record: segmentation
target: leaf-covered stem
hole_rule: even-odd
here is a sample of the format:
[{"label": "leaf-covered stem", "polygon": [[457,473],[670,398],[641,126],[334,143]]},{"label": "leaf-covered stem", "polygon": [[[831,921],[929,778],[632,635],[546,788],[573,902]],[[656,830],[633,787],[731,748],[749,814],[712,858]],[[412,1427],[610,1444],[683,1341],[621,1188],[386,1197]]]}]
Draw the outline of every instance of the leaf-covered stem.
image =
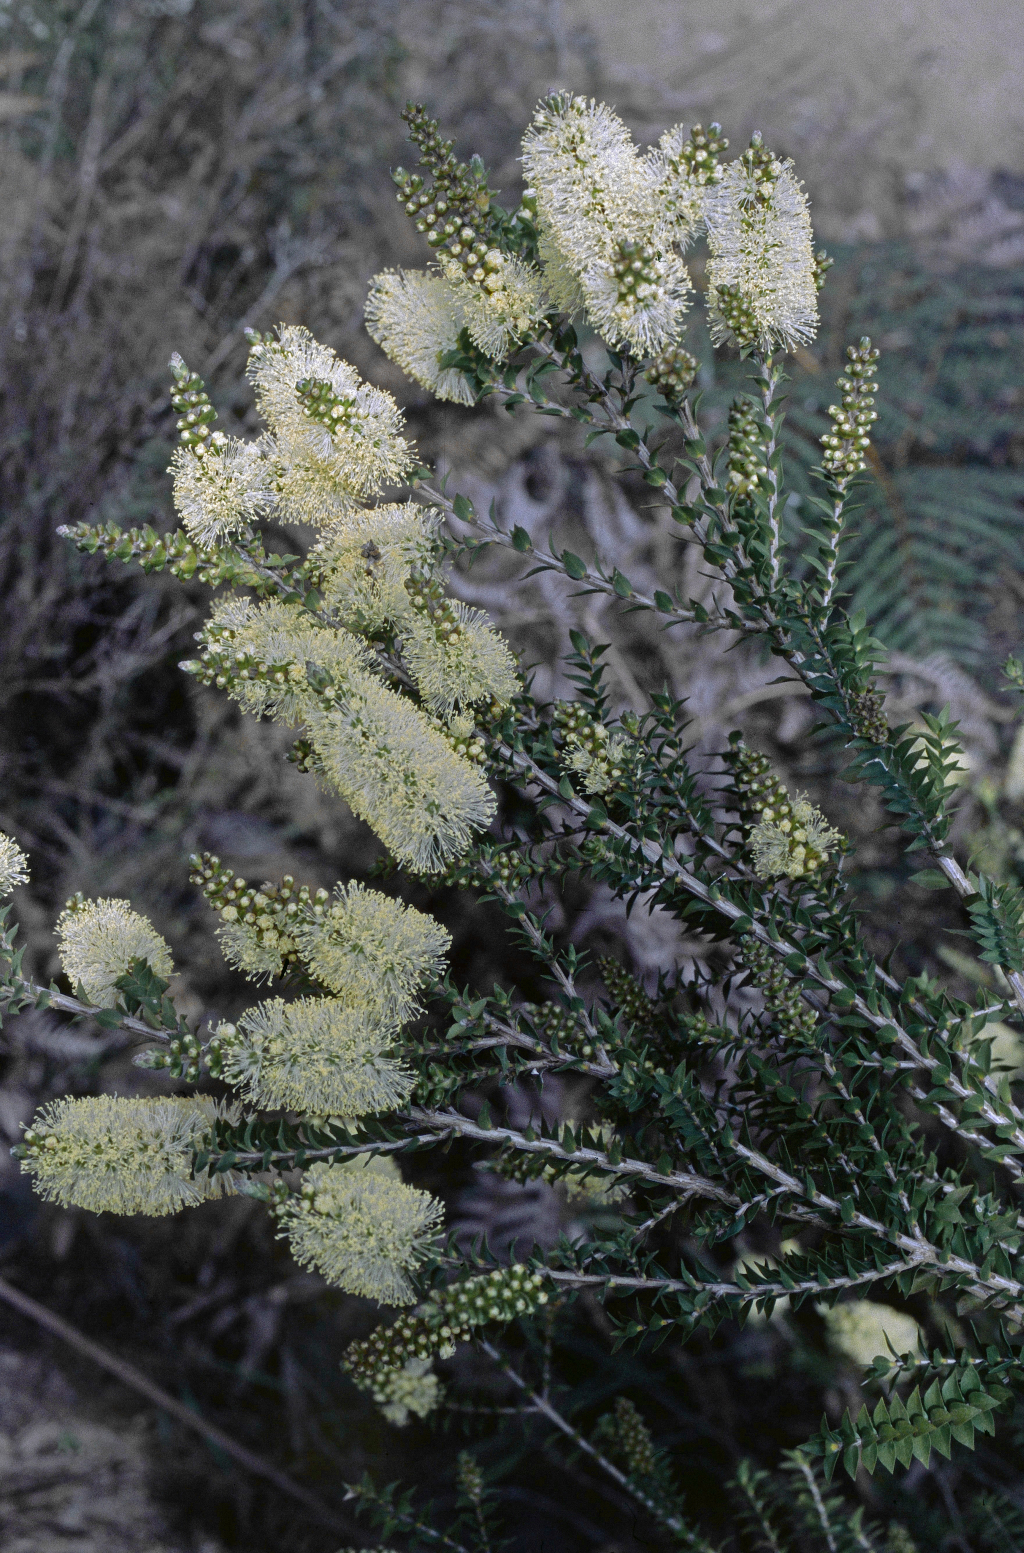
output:
[{"label": "leaf-covered stem", "polygon": [[680,1537],[688,1540],[683,1544],[698,1549],[708,1546],[700,1540],[693,1540],[691,1531],[680,1518],[666,1511],[644,1492],[589,1441],[555,1408],[548,1397],[536,1392],[489,1340],[482,1338],[477,1340],[477,1345],[523,1394],[527,1399],[531,1409],[545,1418],[569,1439],[613,1481],[633,1498],[660,1523]]}]

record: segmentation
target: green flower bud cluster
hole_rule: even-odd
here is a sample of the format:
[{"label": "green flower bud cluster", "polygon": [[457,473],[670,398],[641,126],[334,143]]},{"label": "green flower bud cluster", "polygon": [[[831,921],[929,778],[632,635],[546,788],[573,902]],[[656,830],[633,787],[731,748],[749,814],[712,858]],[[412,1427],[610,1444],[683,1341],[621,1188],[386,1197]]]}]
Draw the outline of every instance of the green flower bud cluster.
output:
[{"label": "green flower bud cluster", "polygon": [[626,1397],[617,1397],[615,1405],[615,1420],[617,1437],[631,1476],[646,1477],[653,1475],[657,1464],[653,1439],[651,1434],[635,1404]]},{"label": "green flower bud cluster", "polygon": [[[146,1070],[167,1071],[171,1077],[193,1083],[199,1080],[204,1062],[204,1051],[196,1035],[192,1032],[187,1032],[171,1039],[165,1048],[155,1048],[136,1054],[132,1059],[135,1066]],[[206,1060],[205,1065],[210,1067],[211,1075],[218,1076]]]},{"label": "green flower bud cluster", "polygon": [[443,876],[443,882],[455,886],[490,889],[500,885],[513,894],[519,891],[529,878],[540,876],[544,870],[512,846],[484,843],[475,847],[472,857],[454,861]]},{"label": "green flower bud cluster", "polygon": [[841,406],[831,405],[827,411],[833,423],[831,430],[821,437],[823,450],[822,465],[835,489],[840,493],[845,491],[851,479],[866,468],[865,454],[870,444],[867,428],[878,418],[873,396],[877,391],[877,383],[874,379],[879,352],[865,335],[858,344],[847,348],[848,363],[837,383],[842,392]]},{"label": "green flower bud cluster", "polygon": [[452,643],[465,634],[451,599],[446,594],[443,582],[433,570],[421,565],[415,567],[405,580],[404,587],[413,610],[427,618],[430,622],[438,641],[444,644]]},{"label": "green flower bud cluster", "polygon": [[299,737],[286,753],[285,758],[288,762],[296,766],[299,771],[308,774],[314,774],[323,772],[323,764],[311,741],[305,737]]},{"label": "green flower bud cluster", "polygon": [[889,726],[884,711],[884,702],[881,693],[873,688],[868,690],[854,693],[850,696],[852,716],[851,721],[857,736],[876,744],[885,744],[889,736]]},{"label": "green flower bud cluster", "polygon": [[[267,582],[232,550],[198,545],[182,527],[160,536],[151,526],[123,530],[111,521],[104,525],[94,525],[84,522],[59,527],[57,532],[86,554],[99,553],[126,563],[137,562],[145,573],[166,571],[183,580],[195,579],[211,587],[235,585],[266,591]],[[247,548],[255,560],[264,559],[259,539],[251,535],[246,541]],[[302,584],[308,581],[304,566],[290,573],[291,581]]]},{"label": "green flower bud cluster", "polygon": [[628,780],[636,764],[630,742],[623,733],[612,732],[579,702],[556,702],[552,718],[564,741],[565,764],[582,778],[584,790],[591,795],[604,794],[623,785],[624,780]]},{"label": "green flower bud cluster", "polygon": [[772,950],[751,935],[744,935],[739,943],[742,962],[750,972],[752,981],[763,994],[766,1013],[784,1037],[807,1037],[815,1030],[817,1016],[803,1003],[798,985]]},{"label": "green flower bud cluster", "polygon": [[742,351],[753,345],[758,339],[758,325],[754,300],[744,293],[738,282],[724,282],[716,288],[715,297],[716,307],[723,325],[733,336],[738,347]]},{"label": "green flower bud cluster", "polygon": [[722,133],[722,126],[713,121],[706,130],[699,124],[693,126],[689,138],[683,145],[678,157],[678,164],[685,168],[690,180],[702,186],[720,181],[723,174],[718,158],[718,153],[728,148],[729,143]]},{"label": "green flower bud cluster", "polygon": [[606,956],[597,960],[597,967],[613,1002],[627,1024],[640,1034],[653,1030],[656,1014],[656,1006],[637,980],[614,957]]},{"label": "green flower bud cluster", "polygon": [[410,138],[420,151],[420,164],[433,177],[432,187],[424,188],[424,178],[399,167],[392,174],[403,208],[432,248],[445,250],[459,264],[467,278],[491,290],[500,289],[504,255],[491,243],[489,211],[491,197],[482,163],[475,156],[469,165],[455,161],[453,142],[441,139],[438,122],[429,117],[424,106],[409,104],[401,115],[409,127]]},{"label": "green flower bud cluster", "polygon": [[[277,688],[294,687],[302,692],[310,688],[305,668],[290,659],[269,663],[246,649],[233,646],[235,633],[232,627],[211,620],[195,638],[203,644],[199,659],[181,661],[179,667],[203,685],[230,688],[244,681],[263,683]],[[324,699],[331,700],[332,686],[316,687]]]},{"label": "green flower bud cluster", "polygon": [[326,916],[330,901],[329,892],[322,888],[312,891],[304,885],[297,888],[293,876],[285,875],[279,884],[265,882],[257,889],[223,865],[215,855],[204,853],[191,856],[190,881],[199,887],[208,902],[225,924],[239,924],[264,938],[268,938],[287,966],[298,963],[297,947],[291,931],[301,923],[321,920]]},{"label": "green flower bud cluster", "polygon": [[783,170],[782,165],[773,153],[764,145],[761,133],[755,130],[748,147],[737,159],[753,184],[752,204],[767,208],[771,203],[778,180]]},{"label": "green flower bud cluster", "polygon": [[564,1048],[588,1060],[595,1055],[595,1049],[591,1041],[585,1038],[585,1032],[581,1025],[579,1015],[557,1003],[549,1001],[542,1004],[523,1003],[518,1011],[525,1016],[558,1057]]},{"label": "green flower bud cluster", "polygon": [[477,1509],[482,1505],[484,1492],[483,1476],[475,1459],[469,1451],[463,1451],[458,1454],[456,1469],[456,1481],[459,1492]]},{"label": "green flower bud cluster", "polygon": [[200,456],[216,451],[228,441],[222,432],[212,432],[212,424],[217,418],[201,377],[188,369],[181,356],[175,353],[170,363],[174,384],[171,399],[172,406],[178,413],[177,427],[181,444]]},{"label": "green flower bud cluster", "polygon": [[814,270],[814,282],[816,290],[820,292],[824,287],[826,276],[836,261],[822,249],[815,254],[813,262]]},{"label": "green flower bud cluster", "polygon": [[751,817],[773,821],[792,817],[788,794],[782,782],[773,774],[770,761],[767,756],[749,748],[737,734],[730,737],[730,746],[726,759],[732,773],[732,788],[739,801],[737,806],[748,821]]},{"label": "green flower bud cluster", "polygon": [[681,401],[683,394],[693,385],[700,363],[696,357],[681,347],[669,347],[653,359],[645,373],[648,382],[655,391],[660,392],[670,405]]},{"label": "green flower bud cluster", "polygon": [[484,766],[487,762],[487,746],[482,736],[477,730],[470,716],[456,718],[448,727],[442,726],[442,731],[455,752],[475,765]]},{"label": "green flower bud cluster", "polygon": [[612,267],[617,286],[619,303],[636,305],[648,299],[659,283],[660,273],[656,265],[658,255],[653,249],[640,242],[624,239],[619,241]]},{"label": "green flower bud cluster", "polygon": [[342,1362],[356,1384],[370,1390],[389,1372],[403,1367],[410,1359],[451,1358],[457,1342],[469,1340],[474,1330],[491,1323],[507,1323],[521,1316],[531,1315],[548,1302],[544,1276],[517,1264],[432,1292],[427,1301],[413,1313],[401,1315],[391,1326],[378,1328],[365,1339],[349,1345]]},{"label": "green flower bud cluster", "polygon": [[768,467],[764,457],[763,431],[749,402],[741,397],[733,400],[729,413],[728,461],[729,465],[728,488],[734,495],[741,498],[747,496],[768,473]]},{"label": "green flower bud cluster", "polygon": [[297,383],[296,392],[305,414],[332,432],[349,430],[359,418],[356,400],[352,395],[339,395],[329,381],[316,378],[307,378]]}]

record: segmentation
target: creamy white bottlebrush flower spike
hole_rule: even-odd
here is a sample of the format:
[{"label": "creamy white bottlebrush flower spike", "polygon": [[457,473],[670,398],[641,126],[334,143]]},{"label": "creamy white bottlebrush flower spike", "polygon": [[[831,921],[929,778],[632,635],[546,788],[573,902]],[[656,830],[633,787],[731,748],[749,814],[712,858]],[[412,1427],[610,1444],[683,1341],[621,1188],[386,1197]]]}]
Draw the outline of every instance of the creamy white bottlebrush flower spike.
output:
[{"label": "creamy white bottlebrush flower spike", "polygon": [[78,1099],[62,1098],[48,1104],[35,1116],[18,1149],[23,1169],[34,1177],[35,1189],[48,1200],[100,1213],[164,1215],[235,1190],[231,1175],[192,1175],[193,1155],[207,1141],[220,1114],[237,1120],[237,1111],[224,1112],[216,1103],[203,1097],[125,1098],[103,1095]]},{"label": "creamy white bottlebrush flower spike", "polygon": [[445,277],[453,291],[455,304],[460,310],[463,325],[475,346],[494,359],[502,359],[516,342],[528,334],[550,306],[541,273],[518,256],[491,249],[484,260],[489,272],[480,283],[466,276],[462,268],[453,261],[441,260]]},{"label": "creamy white bottlebrush flower spike", "polygon": [[352,1294],[393,1305],[409,1305],[416,1298],[410,1275],[422,1260],[430,1239],[442,1223],[442,1206],[427,1192],[404,1184],[375,1160],[359,1165],[313,1165],[304,1176],[300,1193],[288,1199],[277,1209],[295,1258],[302,1265],[315,1268],[331,1283]]},{"label": "creamy white bottlebrush flower spike", "polygon": [[288,1004],[278,997],[247,1010],[235,1024],[221,1023],[212,1034],[211,1053],[215,1072],[258,1106],[304,1113],[339,1114],[351,1117],[395,1109],[407,1100],[414,1084],[412,1075],[387,1053],[397,1036],[397,1025],[387,1025],[366,1009],[348,1005],[342,999],[302,998]]},{"label": "creamy white bottlebrush flower spike", "polygon": [[170,468],[174,478],[174,503],[184,526],[193,540],[206,547],[220,543],[270,511],[276,503],[278,474],[272,458],[272,449],[264,438],[251,443],[221,436],[219,441],[208,446],[181,446],[175,450]]},{"label": "creamy white bottlebrush flower spike", "polygon": [[778,818],[763,818],[752,830],[749,843],[756,872],[763,878],[788,877],[794,879],[805,877],[818,871],[827,860],[829,855],[843,840],[841,833],[829,826],[823,815],[811,805],[805,795],[797,795]]},{"label": "creamy white bottlebrush flower spike", "polygon": [[462,301],[455,286],[441,274],[424,271],[388,270],[373,277],[365,308],[366,327],[372,338],[405,373],[442,400],[468,405],[473,403],[473,392],[463,372],[441,366],[440,358],[457,348],[459,334],[465,325]]},{"label": "creamy white bottlebrush flower spike", "polygon": [[[389,688],[364,666],[368,661],[366,645],[346,630],[321,628],[302,610],[277,602],[255,606],[237,598],[219,607],[202,635],[211,671],[222,665],[227,672],[217,678],[247,710],[292,724],[304,722],[323,774],[361,819],[365,820],[399,860],[419,872],[435,872],[464,851],[475,833],[488,824],[495,810],[495,797],[479,772],[457,753],[428,714]],[[240,656],[260,670],[251,678],[234,675]],[[311,666],[330,683],[315,693],[308,677]]]},{"label": "creamy white bottlebrush flower spike", "polygon": [[26,855],[12,838],[0,831],[0,898],[7,896],[18,886],[27,883],[29,879],[28,860]]},{"label": "creamy white bottlebrush flower spike", "polygon": [[[402,434],[405,421],[391,394],[362,382],[356,370],[300,326],[281,325],[275,337],[256,341],[249,356],[248,374],[254,386],[258,408],[269,425],[277,471],[277,516],[287,522],[326,525],[343,519],[357,504],[379,495],[386,486],[400,482],[414,465],[411,448]],[[299,388],[311,384],[326,386],[330,398],[323,417],[318,420]]]},{"label": "creamy white bottlebrush flower spike", "polygon": [[397,859],[416,873],[440,872],[450,860],[463,855],[477,833],[487,827],[496,811],[496,800],[484,777],[453,749],[448,740],[424,712],[404,698],[374,683],[349,695],[345,709],[320,717],[309,724],[310,737],[324,775],[359,817],[365,820]]},{"label": "creamy white bottlebrush flower spike", "polygon": [[508,705],[521,687],[515,662],[503,639],[484,613],[459,600],[450,600],[443,632],[439,632],[427,614],[410,614],[403,623],[403,655],[426,705],[446,720],[457,709],[492,700],[498,707]]},{"label": "creamy white bottlebrush flower spike", "polygon": [[450,934],[434,918],[355,881],[337,887],[335,900],[321,918],[297,923],[293,931],[298,950],[313,977],[354,1008],[359,1008],[384,1024],[394,1026],[407,1020],[419,1007],[419,995],[427,979],[440,975],[451,943]]},{"label": "creamy white bottlebrush flower spike", "polygon": [[766,353],[780,347],[789,351],[812,340],[818,326],[817,280],[808,203],[790,160],[777,160],[755,135],[747,152],[725,168],[723,177],[706,190],[702,205],[710,253],[707,269],[708,301],[713,339],[719,344],[729,342],[745,349],[755,346]]},{"label": "creamy white bottlebrush flower spike", "polygon": [[401,1367],[380,1372],[367,1389],[386,1420],[397,1427],[405,1427],[412,1415],[422,1419],[438,1408],[443,1397],[443,1389],[438,1378],[433,1372],[431,1359],[410,1358]]},{"label": "creamy white bottlebrush flower spike", "polygon": [[310,554],[310,563],[318,568],[318,582],[326,607],[354,632],[374,633],[386,624],[408,619],[414,611],[406,582],[414,573],[429,572],[436,556],[439,518],[413,502],[382,505],[354,514],[352,520],[326,531]]},{"label": "creamy white bottlebrush flower spike", "polygon": [[157,975],[166,979],[174,973],[170,947],[146,918],[132,909],[129,901],[109,898],[92,901],[76,896],[69,901],[57,922],[58,946],[62,967],[74,987],[81,985],[91,1003],[104,1007],[113,1007],[118,999],[117,980],[128,972],[136,960],[145,960]]},{"label": "creamy white bottlebrush flower spike", "polygon": [[648,355],[662,349],[678,336],[693,288],[676,246],[693,234],[688,211],[678,199],[669,205],[659,187],[665,176],[664,164],[641,156],[622,121],[608,106],[561,93],[542,103],[523,142],[523,161],[539,223],[546,288],[557,306],[571,314],[582,302],[589,322],[610,344],[625,344]]}]

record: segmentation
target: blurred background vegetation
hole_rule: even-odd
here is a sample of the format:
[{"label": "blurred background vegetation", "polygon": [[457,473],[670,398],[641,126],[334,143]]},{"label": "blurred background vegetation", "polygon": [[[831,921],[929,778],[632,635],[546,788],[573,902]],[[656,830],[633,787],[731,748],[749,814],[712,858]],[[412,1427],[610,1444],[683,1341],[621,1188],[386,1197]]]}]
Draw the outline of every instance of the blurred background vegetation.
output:
[{"label": "blurred background vegetation", "polygon": [[[251,879],[291,873],[315,885],[369,872],[377,847],[366,828],[281,758],[286,743],[177,671],[208,603],[203,589],[88,561],[53,533],[77,519],[170,527],[168,357],[174,349],[206,377],[227,430],[254,431],[242,328],[301,322],[402,400],[424,457],[452,470],[456,489],[584,555],[596,547],[641,586],[685,576],[692,595],[708,585],[648,489],[613,480],[614,459],[548,420],[437,406],[399,376],[362,332],[362,297],[376,269],[427,262],[386,173],[404,157],[399,109],[412,96],[438,112],[463,153],[481,152],[507,205],[517,199],[519,138],[540,93],[564,85],[615,102],[644,142],[673,121],[719,118],[737,150],[754,127],[799,162],[822,234],[836,253],[819,341],[793,361],[789,437],[798,495],[787,512],[793,529],[845,344],[868,331],[881,347],[881,419],[847,584],[890,652],[885,679],[890,717],[904,722],[949,705],[967,747],[957,847],[1004,877],[1024,876],[1024,740],[997,668],[1020,645],[1024,586],[1024,131],[1006,85],[1024,69],[1024,26],[1004,3],[820,6],[813,1],[611,6],[595,0],[28,0],[0,0],[0,824],[31,853],[35,878],[15,899],[32,975],[58,974],[51,923],[70,892],[131,897],[175,947],[178,1007],[196,1018],[241,1009],[248,991],[225,970],[187,876],[189,852],[209,847]],[[338,1507],[334,1532],[5,1309],[0,1340],[0,1531],[19,1550],[317,1553],[363,1537],[341,1501],[341,1484],[362,1474],[429,1482],[448,1503],[459,1429],[392,1428],[340,1377],[338,1355],[374,1314],[291,1265],[258,1205],[240,1199],[161,1223],[90,1218],[37,1204],[0,1156],[0,1271]],[[572,623],[608,644],[611,692],[625,706],[666,683],[689,700],[698,765],[739,725],[856,840],[856,884],[879,948],[965,992],[953,917],[908,885],[903,860],[870,801],[853,808],[834,749],[814,736],[809,709],[754,652],[655,627],[486,557],[455,587],[494,613],[548,693],[567,693],[561,659]],[[857,1374],[830,1353],[813,1311],[649,1359],[608,1357],[598,1308],[582,1306],[558,1353],[589,1421],[622,1391],[643,1399],[713,1524],[719,1485],[745,1454],[769,1465],[857,1392]],[[518,1549],[634,1548],[629,1510],[572,1466],[578,1496],[561,1491],[542,1431],[492,1430],[483,1463],[501,1479]],[[40,1102],[56,1094],[145,1082],[98,1032],[33,1012],[9,1023],[0,1037],[0,1138],[8,1145]],[[569,1205],[541,1183],[523,1190],[475,1172],[468,1152],[417,1165],[464,1235],[485,1233],[504,1251],[551,1239],[571,1221]],[[556,930],[592,954],[613,953],[648,980],[681,956],[708,964],[707,946],[673,937],[662,921],[571,885],[550,905]],[[1004,1430],[1003,1454],[911,1472],[900,1489],[864,1488],[874,1515],[915,1496],[922,1527],[939,1510],[969,1538],[970,1505],[991,1477],[1024,1500],[1024,1476],[1011,1465],[1024,1423]],[[454,931],[456,979],[480,985],[513,978],[540,997],[489,916],[453,894],[420,895]],[[705,417],[720,436],[740,377],[693,325],[687,344],[700,355]],[[542,1101],[553,1116],[581,1099],[550,1086]],[[467,1359],[456,1379],[489,1394]]]}]

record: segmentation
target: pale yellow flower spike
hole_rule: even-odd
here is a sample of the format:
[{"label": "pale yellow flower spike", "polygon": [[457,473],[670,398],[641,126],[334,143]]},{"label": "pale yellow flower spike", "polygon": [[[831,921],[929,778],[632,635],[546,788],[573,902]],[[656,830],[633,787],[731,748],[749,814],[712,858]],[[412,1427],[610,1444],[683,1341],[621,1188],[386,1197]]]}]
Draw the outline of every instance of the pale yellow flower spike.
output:
[{"label": "pale yellow flower spike", "polygon": [[450,860],[463,854],[477,832],[487,827],[496,809],[496,798],[479,772],[453,750],[444,737],[421,710],[369,677],[349,695],[345,709],[310,723],[311,740],[322,762],[324,774],[358,816],[366,821],[397,859],[415,872],[440,872]]},{"label": "pale yellow flower spike", "polygon": [[683,231],[683,213],[677,200],[667,201],[663,192],[664,168],[659,160],[641,157],[621,119],[605,105],[562,94],[542,103],[523,142],[524,166],[538,214],[546,288],[555,303],[571,311],[577,284],[590,323],[610,344],[625,344],[646,354],[655,353],[676,340],[693,291],[689,276],[676,248]]},{"label": "pale yellow flower spike", "polygon": [[7,897],[17,886],[27,883],[29,879],[28,860],[26,855],[12,838],[0,831],[0,898]]},{"label": "pale yellow flower spike", "polygon": [[[305,722],[327,779],[400,861],[419,872],[434,872],[465,851],[474,834],[489,823],[495,809],[495,797],[476,769],[455,752],[425,712],[388,688],[366,668],[369,653],[362,642],[346,630],[321,629],[300,611],[277,601],[257,606],[235,599],[220,606],[203,632],[204,640],[218,650],[250,655],[272,671],[265,678],[234,680],[229,692],[246,710],[294,725]],[[325,711],[323,696],[310,691],[308,664],[329,677],[336,710]]]},{"label": "pale yellow flower spike", "polygon": [[[412,450],[403,435],[403,414],[390,394],[363,383],[354,368],[317,342],[304,327],[281,325],[276,340],[261,341],[252,349],[247,370],[255,388],[258,407],[271,428],[276,458],[280,466],[277,513],[285,521],[319,526],[342,520],[359,503],[380,494],[386,486],[399,483],[413,466]],[[324,381],[338,398],[338,418],[329,427],[310,417],[298,391],[301,382]]]},{"label": "pale yellow flower spike", "polygon": [[418,994],[427,980],[441,974],[451,941],[449,933],[432,917],[357,882],[338,886],[335,900],[321,921],[296,925],[295,941],[311,975],[350,1005],[383,1022],[397,1026],[418,1010]]},{"label": "pale yellow flower spike", "polygon": [[824,865],[830,853],[842,840],[842,834],[829,826],[821,813],[810,804],[805,795],[798,795],[788,807],[790,812],[779,821],[763,819],[752,829],[749,843],[756,871],[762,878],[785,877],[796,879],[815,873]]},{"label": "pale yellow flower spike", "polygon": [[305,666],[311,663],[340,687],[370,679],[366,669],[370,658],[365,644],[350,632],[319,626],[308,613],[275,599],[257,605],[245,599],[231,598],[219,603],[203,631],[203,641],[222,650],[227,646],[272,668],[280,665],[280,672],[272,679],[239,680],[232,684],[228,693],[255,716],[270,715],[289,726],[302,723],[315,703],[310,693]]},{"label": "pale yellow flower spike", "polygon": [[410,618],[414,612],[405,582],[414,571],[429,570],[433,564],[438,517],[413,502],[383,505],[354,514],[351,520],[326,532],[310,554],[309,561],[319,568],[318,584],[326,608],[339,617],[344,625],[356,631],[374,633],[386,623]]},{"label": "pale yellow flower spike", "polygon": [[503,359],[517,339],[524,337],[543,316],[548,303],[541,273],[516,256],[493,250],[487,257],[496,267],[482,286],[467,278],[461,267],[453,261],[442,259],[445,277],[452,289],[455,302],[460,309],[462,321],[473,343],[488,356],[496,360]]},{"label": "pale yellow flower spike", "polygon": [[116,981],[130,970],[134,960],[145,959],[157,975],[167,980],[174,972],[170,948],[145,917],[133,910],[128,901],[108,898],[89,902],[77,897],[68,902],[57,923],[60,960],[73,987],[81,984],[91,1004],[112,1008],[117,1000]]},{"label": "pale yellow flower spike", "polygon": [[287,1200],[279,1210],[296,1262],[316,1269],[331,1283],[352,1294],[393,1305],[407,1305],[415,1301],[415,1291],[409,1276],[421,1261],[429,1241],[442,1222],[443,1209],[428,1192],[403,1184],[371,1169],[317,1163],[305,1173],[300,1194]]},{"label": "pale yellow flower spike", "polygon": [[[36,1190],[47,1200],[92,1211],[161,1216],[235,1190],[234,1178],[226,1174],[192,1176],[193,1153],[208,1140],[221,1109],[212,1101],[200,1097],[130,1098],[103,1096],[58,1099],[43,1107],[25,1132],[21,1149],[22,1169],[33,1176]],[[228,1118],[237,1120],[237,1111],[231,1110]]]},{"label": "pale yellow flower spike", "polygon": [[411,614],[404,625],[403,656],[426,703],[439,715],[448,719],[456,709],[492,700],[500,707],[509,704],[520,687],[515,661],[505,642],[484,613],[458,600],[449,600],[449,629],[442,641],[434,623],[426,613]]},{"label": "pale yellow flower spike", "polygon": [[414,1077],[385,1052],[397,1035],[397,1027],[384,1025],[364,1008],[354,1008],[337,999],[303,998],[289,1004],[277,997],[246,1011],[236,1025],[223,1023],[213,1033],[213,1044],[218,1053],[220,1075],[259,1107],[322,1114],[339,1114],[351,1117],[394,1109],[409,1099]]},{"label": "pale yellow flower spike", "polygon": [[703,207],[710,254],[707,269],[708,299],[712,336],[716,344],[728,342],[769,352],[780,347],[788,351],[812,341],[818,326],[817,289],[808,202],[790,161],[778,161],[755,137],[748,152],[726,167],[722,179],[706,190]]},{"label": "pale yellow flower spike", "polygon": [[277,500],[276,483],[278,475],[266,440],[248,443],[232,438],[226,438],[211,448],[177,447],[168,470],[174,477],[173,497],[175,506],[190,537],[202,546],[215,545],[274,508]]},{"label": "pale yellow flower spike", "polygon": [[272,926],[268,929],[261,929],[240,921],[226,921],[217,926],[216,933],[225,960],[251,980],[264,983],[282,974],[284,954],[294,948],[294,941]]},{"label": "pale yellow flower spike", "polygon": [[465,327],[464,304],[456,287],[442,275],[423,271],[383,271],[373,278],[365,307],[365,318],[369,334],[397,366],[441,400],[470,405],[475,397],[463,372],[439,365],[441,356],[456,349],[460,331]]},{"label": "pale yellow flower spike", "polygon": [[432,1369],[432,1359],[409,1358],[402,1367],[381,1372],[367,1389],[386,1420],[397,1427],[405,1427],[411,1415],[421,1418],[426,1417],[438,1407],[443,1397],[443,1387]]}]

